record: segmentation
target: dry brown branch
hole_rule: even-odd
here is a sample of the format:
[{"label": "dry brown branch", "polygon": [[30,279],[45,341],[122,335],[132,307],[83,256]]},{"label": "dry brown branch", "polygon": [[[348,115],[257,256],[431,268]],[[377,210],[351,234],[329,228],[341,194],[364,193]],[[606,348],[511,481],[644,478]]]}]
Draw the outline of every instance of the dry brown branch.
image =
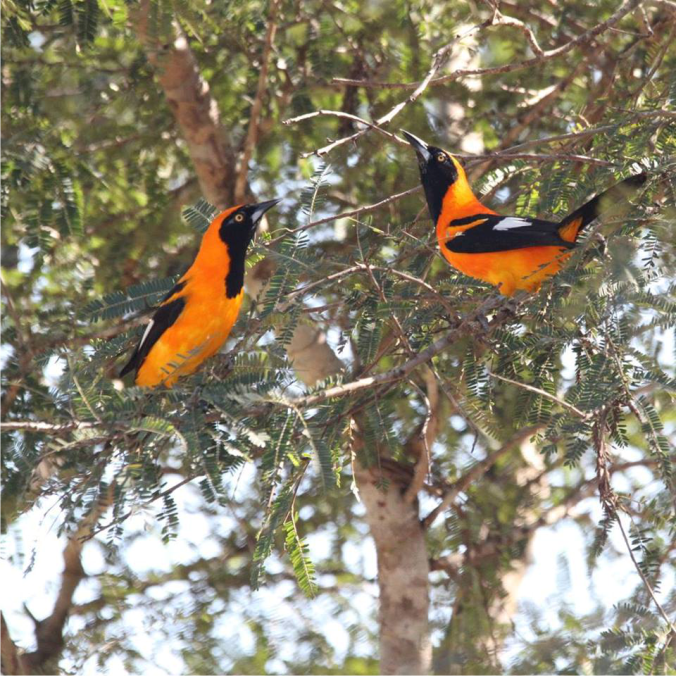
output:
[{"label": "dry brown branch", "polygon": [[540,46],[531,28],[520,20],[513,17],[505,16],[496,9],[493,24],[498,25],[510,26],[515,27],[523,33],[528,41],[534,54],[537,56],[543,57],[545,53]]},{"label": "dry brown branch", "polygon": [[[399,366],[377,375],[358,379],[349,383],[329,388],[316,394],[294,400],[294,406],[311,406],[333,398],[341,397],[359,391],[406,378],[415,369],[446,349],[461,337],[470,333],[474,335],[482,335],[487,334],[513,316],[515,305],[514,300],[504,297],[492,296],[479,306],[476,310],[460,320],[456,324],[448,333],[413,358]],[[496,310],[493,319],[489,321],[487,331],[480,319],[484,313],[492,310]],[[284,404],[282,399],[279,403]],[[517,302],[516,307],[521,304]]]},{"label": "dry brown branch", "polygon": [[[475,77],[512,72],[518,70],[533,68],[541,64],[564,55],[577,47],[588,43],[611,28],[630,12],[637,8],[645,0],[627,0],[605,21],[561,46],[544,52],[530,59],[494,67],[487,68],[458,70],[446,76],[431,79],[427,84],[434,86],[444,84],[463,77]],[[353,80],[342,78],[333,78],[332,83],[341,85],[374,88],[399,89],[416,89],[423,83],[391,83],[362,80]]]},{"label": "dry brown branch", "polygon": [[43,433],[58,434],[80,430],[97,428],[98,424],[91,422],[74,421],[67,423],[51,423],[40,421],[6,421],[0,423],[0,430],[7,431],[21,431]]},{"label": "dry brown branch", "polygon": [[240,160],[240,166],[235,185],[234,200],[237,204],[244,202],[248,192],[247,182],[248,172],[248,166],[259,136],[259,125],[265,92],[268,85],[268,75],[270,58],[277,29],[276,18],[280,0],[271,0],[267,20],[267,28],[261,62],[261,69],[259,75],[255,100],[251,108],[249,125]]},{"label": "dry brown branch", "polygon": [[[371,122],[352,114],[346,113],[342,111],[335,111],[322,109],[282,121],[284,125],[290,125],[319,116],[332,116],[350,120],[366,126],[373,129],[379,133],[402,145],[409,145],[405,141],[394,134],[383,129],[375,123]],[[301,154],[304,158],[314,154],[311,152]]]},{"label": "dry brown branch", "polygon": [[[484,160],[489,160],[493,162],[497,160],[511,161],[515,159],[526,159],[537,162],[554,162],[562,160],[595,164],[603,166],[615,166],[612,162],[578,154],[568,153],[542,154],[514,153],[511,148],[497,152],[480,155],[476,154],[472,155],[461,153],[454,153],[456,157],[473,162]],[[381,128],[375,123],[369,122],[353,115],[346,114],[339,111],[322,110],[285,120],[283,124],[290,124],[321,115],[348,118],[358,122],[382,134],[394,142],[404,147],[410,147],[407,141],[396,135]],[[565,87],[561,84],[556,87],[556,94]],[[313,152],[303,153],[303,157],[307,157],[315,153]],[[309,223],[305,228],[311,227]]]},{"label": "dry brown branch", "polygon": [[373,211],[402,198],[420,191],[423,188],[419,185],[415,187],[389,197],[376,203],[338,214],[334,216],[327,217],[313,221],[303,226],[287,231],[283,234],[278,236],[266,244],[270,246],[287,237],[317,226],[344,218],[349,218]]},{"label": "dry brown branch", "polygon": [[[408,105],[416,101],[425,90],[441,67],[445,64],[453,47],[461,40],[478,30],[490,24],[491,19],[481,24],[473,27],[461,34],[456,36],[454,40],[437,51],[432,58],[432,63],[425,78],[416,86],[410,96],[396,105],[387,113],[376,120],[375,126],[386,125]],[[354,141],[366,133],[371,128],[370,126],[349,136],[334,141],[312,153],[320,157],[330,152],[334,149],[346,143]]]},{"label": "dry brown branch", "polygon": [[501,151],[493,154],[477,155],[467,155],[456,153],[454,154],[462,159],[469,159],[477,161],[484,160],[492,160],[511,161],[517,159],[524,159],[533,162],[558,162],[562,160],[604,166],[619,166],[613,162],[578,154],[570,153],[536,154],[522,153],[515,153],[507,151]]}]

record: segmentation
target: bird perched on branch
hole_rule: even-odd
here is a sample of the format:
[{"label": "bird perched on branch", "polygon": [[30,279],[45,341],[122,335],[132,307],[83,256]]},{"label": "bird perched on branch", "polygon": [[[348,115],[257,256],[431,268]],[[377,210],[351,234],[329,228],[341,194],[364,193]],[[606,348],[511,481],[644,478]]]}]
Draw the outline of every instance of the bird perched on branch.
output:
[{"label": "bird perched on branch", "polygon": [[194,372],[202,362],[217,352],[226,341],[237,318],[242,302],[246,252],[261,217],[281,200],[274,200],[256,204],[235,206],[216,216],[204,234],[195,261],[160,304],[129,361],[120,372],[120,378],[135,369],[135,385],[153,388],[159,385],[172,386],[179,377]]},{"label": "bird perched on branch", "polygon": [[559,222],[499,215],[482,204],[473,194],[463,167],[456,158],[439,148],[429,145],[412,134],[404,131],[404,135],[417,154],[422,182],[431,216],[436,225],[437,236],[441,252],[451,265],[465,274],[497,286],[502,294],[511,296],[518,290],[537,291],[544,279],[557,273],[569,256],[581,231],[590,223],[616,203],[634,194],[646,179],[645,173],[630,177],[598,195]]}]

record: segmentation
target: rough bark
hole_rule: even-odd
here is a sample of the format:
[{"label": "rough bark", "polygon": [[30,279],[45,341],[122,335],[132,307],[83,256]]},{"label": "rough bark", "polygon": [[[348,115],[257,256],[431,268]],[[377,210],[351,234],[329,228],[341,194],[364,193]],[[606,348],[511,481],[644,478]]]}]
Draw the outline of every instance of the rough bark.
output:
[{"label": "rough bark", "polygon": [[25,666],[21,655],[16,645],[11,638],[7,625],[5,621],[4,614],[0,613],[1,632],[0,641],[1,669],[1,674],[11,674],[22,675],[28,673]]},{"label": "rough bark", "polygon": [[[428,588],[429,566],[424,530],[419,517],[418,499],[405,500],[406,491],[413,478],[413,473],[402,473],[403,466],[383,459],[378,465],[368,468],[356,462],[355,472],[360,494],[366,510],[366,519],[375,542],[378,562],[380,641],[380,671],[384,674],[429,674],[432,654],[428,623],[429,605],[429,592]],[[353,452],[363,454],[363,440],[358,421],[353,421]]]},{"label": "rough bark", "polygon": [[174,38],[169,44],[160,44],[151,34],[149,27],[150,0],[144,0],[141,4],[136,24],[140,40],[144,44],[149,61],[155,67],[158,80],[186,143],[204,198],[220,208],[225,208],[233,203],[235,187],[235,153],[221,125],[218,107],[211,95],[209,85],[202,76],[185,34],[176,25]]}]

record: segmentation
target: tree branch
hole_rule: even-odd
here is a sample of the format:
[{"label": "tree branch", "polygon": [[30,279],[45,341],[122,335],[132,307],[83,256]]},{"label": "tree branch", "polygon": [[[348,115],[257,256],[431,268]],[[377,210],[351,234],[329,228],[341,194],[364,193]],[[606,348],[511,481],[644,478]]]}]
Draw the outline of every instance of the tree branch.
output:
[{"label": "tree branch", "polygon": [[584,420],[588,420],[593,417],[593,413],[586,413],[561,399],[541,389],[528,384],[513,380],[489,371],[490,376],[502,381],[516,386],[544,397],[556,403],[571,413]]},{"label": "tree branch", "polygon": [[228,206],[233,202],[235,154],[221,126],[218,107],[210,92],[209,84],[202,77],[186,36],[177,24],[172,44],[161,46],[150,33],[148,24],[151,0],[142,0],[137,16],[136,25],[140,40],[145,46],[149,61],[156,69],[158,79],[170,108],[185,140],[203,195],[211,203],[221,208]]},{"label": "tree branch", "polygon": [[[447,83],[463,77],[475,77],[512,72],[517,70],[528,69],[564,55],[577,47],[587,43],[611,28],[630,12],[638,7],[645,0],[627,0],[605,21],[563,45],[557,48],[546,51],[530,59],[495,67],[475,69],[462,69],[442,77],[431,79],[428,84],[435,86]],[[372,88],[399,89],[415,89],[423,83],[392,83],[334,78],[331,83],[336,84]]]},{"label": "tree branch", "polygon": [[344,218],[349,218],[381,208],[381,207],[422,190],[422,186],[419,185],[407,190],[390,196],[389,197],[374,204],[364,206],[353,210],[316,220],[294,229],[290,230],[268,242],[266,246],[270,246],[287,237],[317,226]]},{"label": "tree branch", "polygon": [[248,190],[247,186],[248,166],[258,140],[259,126],[264,95],[267,88],[267,81],[270,57],[277,29],[276,17],[280,0],[271,0],[267,21],[267,29],[261,61],[261,68],[258,81],[256,96],[250,112],[250,121],[240,160],[240,168],[236,180],[234,194],[234,201],[239,204],[245,200]]},{"label": "tree branch", "polygon": [[[513,316],[514,300],[504,297],[492,296],[477,309],[464,318],[460,320],[458,324],[445,335],[413,358],[401,365],[377,375],[359,379],[346,384],[332,387],[310,396],[299,398],[293,402],[295,406],[312,406],[327,400],[340,397],[404,378],[419,366],[425,363],[454,343],[461,337],[469,333],[473,335],[486,335]],[[479,319],[485,311],[496,310],[494,318],[489,322],[487,331],[482,325]],[[284,405],[284,399],[278,402]]]},{"label": "tree branch", "polygon": [[[58,658],[64,645],[63,632],[66,622],[71,610],[74,593],[80,582],[86,575],[81,563],[81,555],[84,539],[90,536],[99,518],[108,507],[112,499],[112,489],[108,492],[83,519],[76,532],[70,535],[63,553],[64,565],[60,587],[52,613],[43,620],[35,621],[35,630],[37,649],[21,656],[21,662],[26,673],[44,673],[50,669],[50,662]],[[57,673],[55,668],[51,673]]]},{"label": "tree branch", "polygon": [[[374,125],[379,126],[387,124],[408,105],[416,101],[425,90],[439,70],[446,62],[453,47],[462,39],[491,23],[492,19],[471,28],[461,35],[457,35],[454,40],[440,49],[434,54],[431,65],[426,76],[416,87],[410,96],[396,105],[386,114],[377,119]],[[337,147],[349,142],[354,141],[366,133],[372,127],[368,127],[349,136],[337,140],[317,150],[313,153],[320,157],[330,152]]]},{"label": "tree branch", "polygon": [[545,426],[543,424],[520,429],[499,449],[490,454],[483,460],[477,463],[452,485],[451,489],[445,494],[441,501],[422,521],[424,529],[428,529],[438,517],[451,505],[458,495],[462,492],[473,482],[484,474],[502,457]]},{"label": "tree branch", "polygon": [[3,613],[0,611],[1,634],[0,638],[1,670],[2,674],[13,675],[23,675],[29,673],[23,661],[23,657],[20,653],[16,645],[11,638]]}]

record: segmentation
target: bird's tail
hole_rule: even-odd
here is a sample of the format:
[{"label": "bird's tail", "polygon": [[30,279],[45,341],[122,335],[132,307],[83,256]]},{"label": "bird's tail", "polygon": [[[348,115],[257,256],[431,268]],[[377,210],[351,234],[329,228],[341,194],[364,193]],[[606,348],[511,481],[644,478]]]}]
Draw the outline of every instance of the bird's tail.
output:
[{"label": "bird's tail", "polygon": [[612,209],[615,205],[624,203],[635,194],[645,182],[647,178],[646,173],[640,173],[624,180],[596,196],[563,219],[558,230],[560,237],[566,241],[575,242],[580,232],[600,215]]}]

